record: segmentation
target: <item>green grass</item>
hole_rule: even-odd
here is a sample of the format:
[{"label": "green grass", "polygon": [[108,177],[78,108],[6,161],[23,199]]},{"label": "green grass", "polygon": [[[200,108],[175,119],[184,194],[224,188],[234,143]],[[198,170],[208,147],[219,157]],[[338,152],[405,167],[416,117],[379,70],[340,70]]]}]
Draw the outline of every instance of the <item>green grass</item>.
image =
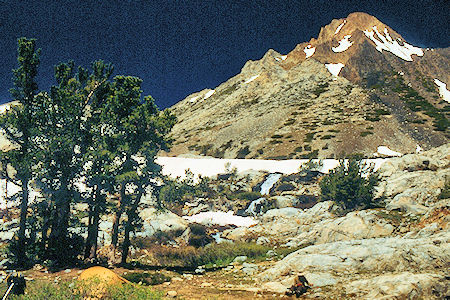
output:
[{"label": "green grass", "polygon": [[61,281],[57,283],[39,280],[27,282],[26,294],[19,296],[12,296],[7,299],[12,300],[79,300],[86,299],[90,296],[100,293],[103,299],[128,300],[163,299],[162,293],[153,291],[151,288],[143,286],[128,284],[107,286],[99,289],[97,281],[86,283],[75,281]]},{"label": "green grass", "polygon": [[210,244],[204,247],[198,248],[189,246],[178,248],[156,246],[152,249],[153,255],[160,265],[182,267],[190,267],[194,268],[203,265],[207,267],[218,266],[225,266],[232,262],[236,256],[246,255],[249,260],[264,260],[266,256],[267,251],[273,248],[269,247],[270,246],[259,245],[255,243],[236,242],[232,243]]}]

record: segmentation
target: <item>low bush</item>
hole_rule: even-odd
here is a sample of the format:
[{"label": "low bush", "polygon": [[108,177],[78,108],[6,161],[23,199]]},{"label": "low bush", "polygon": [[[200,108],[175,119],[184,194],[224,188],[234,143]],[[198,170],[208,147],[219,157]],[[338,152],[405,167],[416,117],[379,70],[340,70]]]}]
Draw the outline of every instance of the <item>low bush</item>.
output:
[{"label": "low bush", "polygon": [[258,192],[242,192],[240,193],[234,194],[234,197],[232,197],[236,199],[252,201],[257,199],[261,197],[261,194]]}]

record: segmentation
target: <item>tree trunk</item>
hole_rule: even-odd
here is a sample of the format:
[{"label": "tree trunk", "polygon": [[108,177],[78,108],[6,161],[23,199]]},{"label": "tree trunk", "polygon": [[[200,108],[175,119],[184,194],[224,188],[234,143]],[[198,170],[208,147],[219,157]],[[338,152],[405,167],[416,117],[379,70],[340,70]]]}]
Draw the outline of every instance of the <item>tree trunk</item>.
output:
[{"label": "tree trunk", "polygon": [[133,228],[132,224],[133,220],[133,212],[128,212],[127,211],[128,219],[125,226],[124,240],[122,246],[122,250],[121,263],[124,264],[125,264],[127,259],[130,245],[130,232],[131,232]]},{"label": "tree trunk", "polygon": [[141,199],[144,193],[145,189],[141,187],[140,189],[139,187],[139,192],[133,204],[127,212],[128,219],[126,224],[124,236],[124,241],[122,247],[122,251],[121,264],[125,264],[128,256],[129,250],[130,244],[131,246],[130,239],[130,234],[134,229],[133,222],[134,220],[137,216],[137,210]]},{"label": "tree trunk", "polygon": [[98,231],[100,215],[101,197],[99,188],[97,186],[95,187],[94,202],[89,213],[89,217],[88,236],[86,240],[85,254],[85,258],[90,258],[95,259],[96,255],[98,235]]},{"label": "tree trunk", "polygon": [[25,177],[22,181],[22,196],[20,208],[20,217],[18,234],[17,257],[17,262],[20,267],[24,267],[26,264],[26,240],[25,235],[27,215],[28,205],[28,195],[29,197],[28,189],[28,185],[29,179]]},{"label": "tree trunk", "polygon": [[117,203],[118,208],[116,212],[114,217],[113,224],[111,240],[111,246],[112,244],[115,249],[117,247],[118,241],[118,235],[119,225],[120,219],[124,209],[124,202],[125,184],[122,184],[119,195],[118,205]]}]

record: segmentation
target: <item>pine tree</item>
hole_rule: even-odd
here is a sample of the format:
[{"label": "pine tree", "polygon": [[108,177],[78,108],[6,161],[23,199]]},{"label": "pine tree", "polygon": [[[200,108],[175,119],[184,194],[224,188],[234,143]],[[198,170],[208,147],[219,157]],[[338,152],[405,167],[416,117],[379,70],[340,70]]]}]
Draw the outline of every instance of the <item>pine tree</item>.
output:
[{"label": "pine tree", "polygon": [[5,133],[7,138],[13,143],[14,149],[4,153],[0,153],[0,157],[2,165],[10,164],[17,172],[14,178],[9,178],[5,171],[2,175],[22,188],[19,196],[20,204],[20,215],[19,228],[14,245],[15,258],[19,267],[24,267],[27,263],[26,250],[27,246],[25,233],[27,221],[27,215],[29,199],[29,184],[33,177],[33,167],[36,163],[35,157],[37,146],[37,142],[35,138],[38,134],[39,126],[39,120],[42,116],[40,97],[36,97],[38,90],[36,79],[40,58],[39,60],[40,49],[36,49],[36,41],[34,39],[20,38],[18,41],[18,68],[13,70],[13,77],[14,87],[10,90],[15,103],[4,114],[0,116],[0,127]]},{"label": "pine tree", "polygon": [[351,210],[368,207],[372,204],[374,192],[374,188],[378,181],[378,176],[373,171],[373,166],[367,165],[360,159],[349,159],[347,160],[341,160],[339,166],[334,169],[320,181],[321,195],[322,201],[333,200],[338,205],[345,210]]},{"label": "pine tree", "polygon": [[70,62],[60,64],[55,67],[55,77],[58,84],[51,87],[50,93],[45,96],[46,119],[42,126],[42,132],[45,145],[41,150],[42,161],[40,178],[48,194],[52,213],[50,224],[50,237],[43,236],[42,240],[48,240],[47,253],[49,259],[53,260],[59,264],[64,264],[66,260],[71,260],[77,251],[72,247],[79,243],[74,243],[68,231],[69,225],[71,203],[82,197],[74,184],[81,178],[85,161],[83,156],[92,145],[92,125],[99,121],[96,117],[97,111],[104,102],[108,89],[103,86],[112,72],[112,66],[99,61],[94,63],[92,73],[82,68],[75,69],[74,64],[71,60]]}]

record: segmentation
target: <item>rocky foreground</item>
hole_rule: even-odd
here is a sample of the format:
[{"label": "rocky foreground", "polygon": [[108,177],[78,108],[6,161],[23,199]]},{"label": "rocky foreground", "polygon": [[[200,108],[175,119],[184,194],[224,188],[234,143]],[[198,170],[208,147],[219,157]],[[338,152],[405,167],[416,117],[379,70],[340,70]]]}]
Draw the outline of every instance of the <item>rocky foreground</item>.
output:
[{"label": "rocky foreground", "polygon": [[[217,239],[254,242],[272,247],[265,262],[250,262],[238,252],[234,263],[214,274],[190,275],[172,277],[172,282],[159,286],[159,290],[172,290],[179,286],[178,295],[195,298],[195,293],[187,293],[186,283],[198,282],[202,284],[198,289],[214,289],[218,296],[224,291],[244,291],[234,294],[247,298],[257,293],[262,296],[280,297],[292,286],[299,275],[304,275],[312,288],[301,297],[309,298],[348,299],[443,299],[450,296],[450,233],[449,229],[450,203],[448,189],[450,177],[450,148],[448,144],[426,152],[389,159],[379,169],[381,180],[376,191],[377,198],[382,199],[383,205],[378,208],[355,211],[342,215],[332,201],[317,202],[318,191],[317,177],[306,178],[295,174],[281,177],[258,202],[269,209],[257,209],[249,201],[229,203],[220,199],[197,198],[186,204],[178,214],[170,211],[158,211],[150,207],[144,208],[141,212],[144,222],[142,229],[135,236],[150,237],[162,232],[172,237],[176,247],[183,247],[191,234],[189,225],[199,213],[204,212],[234,210],[234,216],[253,221],[257,225],[243,224],[237,226],[217,225],[217,220],[210,219],[196,220],[210,229]],[[261,190],[261,183],[267,180],[267,175],[256,172],[238,175],[233,183],[228,183],[228,190]],[[3,222],[0,237],[5,240],[13,235],[15,222]],[[107,215],[101,224],[103,242],[107,244],[109,219]],[[284,258],[276,252],[287,247],[298,249]],[[135,259],[151,259],[138,249],[133,249]],[[225,182],[227,175],[216,179]]]}]

